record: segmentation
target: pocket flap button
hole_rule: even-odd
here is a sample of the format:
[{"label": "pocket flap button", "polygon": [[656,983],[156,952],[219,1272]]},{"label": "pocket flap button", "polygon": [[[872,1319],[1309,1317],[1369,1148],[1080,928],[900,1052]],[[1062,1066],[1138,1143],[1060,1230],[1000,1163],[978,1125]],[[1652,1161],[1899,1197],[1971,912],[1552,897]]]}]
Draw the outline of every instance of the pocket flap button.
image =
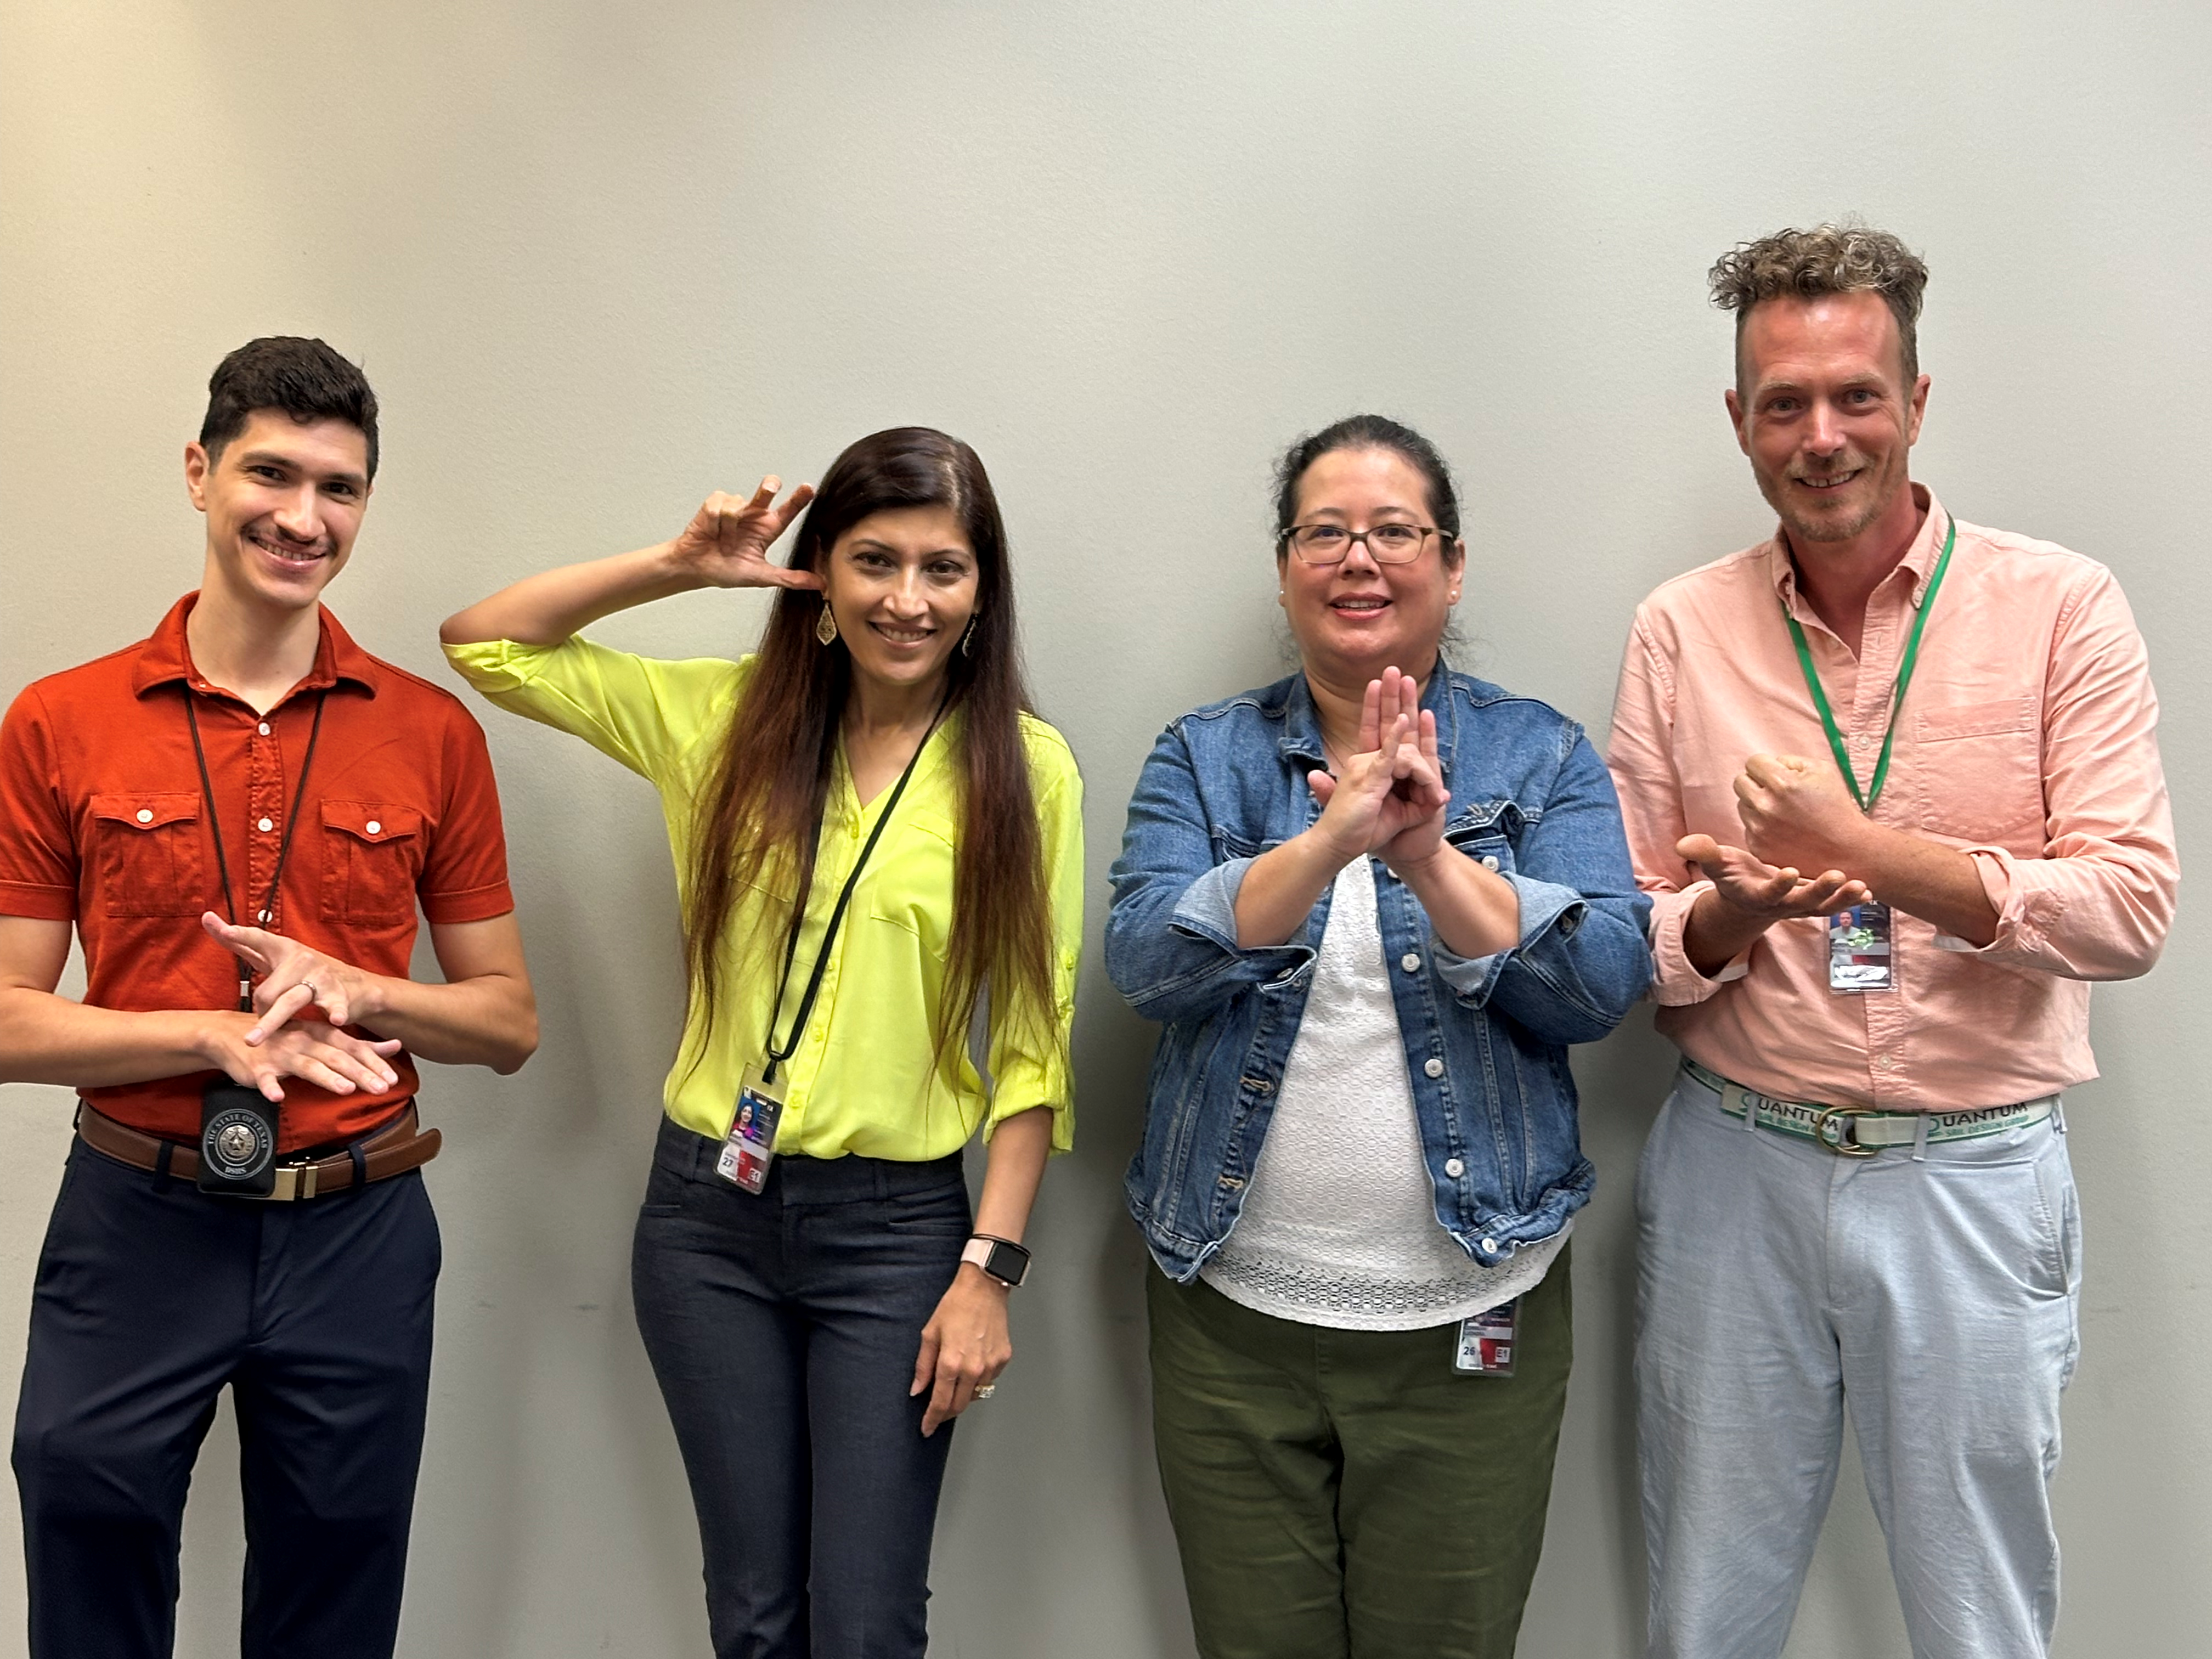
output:
[{"label": "pocket flap button", "polygon": [[380,821],[374,819],[369,819],[366,824],[366,830],[368,835],[374,836],[381,833],[382,826]]},{"label": "pocket flap button", "polygon": [[1481,863],[1486,869],[1495,872],[1500,868],[1500,861],[1495,854],[1488,854],[1482,857]]},{"label": "pocket flap button", "polygon": [[137,822],[143,824],[152,823],[154,813],[150,808],[140,808],[135,815]]}]

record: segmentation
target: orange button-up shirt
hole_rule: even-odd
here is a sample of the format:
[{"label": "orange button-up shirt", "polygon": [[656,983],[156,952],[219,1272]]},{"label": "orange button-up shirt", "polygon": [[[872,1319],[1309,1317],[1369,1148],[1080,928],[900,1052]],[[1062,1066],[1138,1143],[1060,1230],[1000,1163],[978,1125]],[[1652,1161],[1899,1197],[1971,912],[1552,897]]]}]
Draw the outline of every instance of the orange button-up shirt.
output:
[{"label": "orange button-up shirt", "polygon": [[1954,1110],[2032,1099],[2097,1075],[2087,1036],[2088,981],[2136,976],[2156,961],[2174,909],[2179,869],[2155,733],[2157,708],[2143,644],[2118,584],[2102,566],[2052,544],[1960,522],[1951,565],[1925,629],[1875,821],[1971,854],[1999,921],[1994,942],[1978,951],[1899,911],[1893,915],[1894,991],[1841,995],[1828,989],[1825,919],[1780,922],[1713,978],[1697,972],[1682,947],[1687,912],[1708,886],[1674,850],[1690,832],[1742,844],[1732,782],[1753,753],[1789,753],[1834,763],[1782,613],[1799,620],[1863,787],[1879,757],[1900,656],[1942,547],[1949,515],[1917,485],[1927,516],[1908,554],[1871,596],[1856,658],[1802,598],[1781,534],[1660,586],[1639,608],[1626,652],[1609,752],[1639,884],[1651,897],[1658,1028],[1705,1066],[1776,1097],[1899,1110]]},{"label": "orange button-up shirt", "polygon": [[[416,901],[434,924],[485,920],[513,910],[495,784],[481,728],[453,695],[364,653],[325,610],[313,670],[265,715],[199,676],[191,662],[184,625],[197,594],[180,599],[148,641],[27,686],[0,722],[0,914],[76,922],[87,963],[87,1004],[131,1011],[235,1008],[237,962],[204,933],[198,916],[226,906],[184,698],[194,699],[239,920],[252,921],[264,904],[295,798],[301,806],[269,927],[374,974],[405,977],[416,933]],[[283,1151],[362,1134],[416,1091],[416,1068],[403,1050],[392,1090],[340,1096],[289,1078],[278,1125]],[[216,1073],[80,1091],[100,1113],[150,1133],[190,1141],[199,1134],[201,1086]],[[300,777],[319,694],[325,711],[303,799]]]}]

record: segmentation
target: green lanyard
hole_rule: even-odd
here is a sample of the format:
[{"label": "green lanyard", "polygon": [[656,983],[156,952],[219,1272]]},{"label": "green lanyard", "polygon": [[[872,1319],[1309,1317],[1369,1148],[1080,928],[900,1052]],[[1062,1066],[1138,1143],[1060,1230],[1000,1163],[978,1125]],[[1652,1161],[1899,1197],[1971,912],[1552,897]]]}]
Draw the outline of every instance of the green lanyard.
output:
[{"label": "green lanyard", "polygon": [[1890,765],[1897,720],[1915,669],[1922,634],[1948,567],[1955,539],[1955,518],[1948,525],[1942,553],[1929,581],[1902,658],[1893,690],[1888,724],[1870,787],[1862,792],[1829,701],[1821,685],[1803,629],[1784,603],[1783,607],[1805,681],[1821,720],[1831,749],[1844,779],[1863,811],[1870,814],[1883,788]]}]

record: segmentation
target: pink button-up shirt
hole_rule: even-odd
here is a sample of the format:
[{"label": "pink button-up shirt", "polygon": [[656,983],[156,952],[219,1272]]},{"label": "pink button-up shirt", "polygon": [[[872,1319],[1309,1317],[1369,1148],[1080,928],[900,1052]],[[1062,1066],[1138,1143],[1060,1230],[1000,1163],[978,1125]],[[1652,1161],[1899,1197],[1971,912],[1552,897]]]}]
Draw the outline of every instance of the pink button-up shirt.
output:
[{"label": "pink button-up shirt", "polygon": [[1891,770],[1873,815],[1881,823],[1970,854],[2000,921],[1994,942],[1978,951],[1900,911],[1893,915],[1894,991],[1841,995],[1828,989],[1825,919],[1779,922],[1713,978],[1699,974],[1684,953],[1683,924],[1706,883],[1674,850],[1693,831],[1742,844],[1732,782],[1753,753],[1788,753],[1834,764],[1781,611],[1800,621],[1863,787],[1873,778],[1901,653],[1942,548],[1948,514],[1917,485],[1927,516],[1909,552],[1871,596],[1857,658],[1799,596],[1787,548],[1778,536],[1662,584],[1639,608],[1625,654],[1609,752],[1639,884],[1651,897],[1658,1027],[1687,1054],[1718,1073],[1779,1097],[1902,1110],[1959,1110],[2033,1098],[2097,1075],[2087,1037],[2088,983],[2141,975],[2157,959],[2174,908],[2179,872],[2145,648],[2117,582],[2102,566],[2052,544],[1962,523],[1899,720]]}]

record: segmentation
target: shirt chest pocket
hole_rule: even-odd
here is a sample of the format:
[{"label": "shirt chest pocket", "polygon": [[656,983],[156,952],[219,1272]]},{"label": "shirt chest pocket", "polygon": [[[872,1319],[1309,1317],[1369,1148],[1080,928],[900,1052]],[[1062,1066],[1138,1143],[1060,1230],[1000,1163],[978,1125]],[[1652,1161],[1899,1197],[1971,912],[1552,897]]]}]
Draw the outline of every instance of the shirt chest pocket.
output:
[{"label": "shirt chest pocket", "polygon": [[325,921],[385,925],[411,921],[424,854],[422,814],[398,804],[325,799],[321,807],[324,868],[321,913]]},{"label": "shirt chest pocket", "polygon": [[1913,720],[1923,801],[1920,823],[1931,831],[1970,841],[1995,842],[2022,854],[2040,854],[2044,844],[2046,812],[2043,788],[2040,732],[2035,697],[2024,696],[1919,710]]},{"label": "shirt chest pocket", "polygon": [[93,795],[94,848],[104,913],[113,917],[194,916],[207,908],[199,796],[186,793],[119,793]]},{"label": "shirt chest pocket", "polygon": [[915,935],[930,954],[942,960],[947,952],[957,874],[957,828],[948,817],[926,810],[916,810],[888,825],[864,875],[868,914],[878,921],[891,923]]}]

